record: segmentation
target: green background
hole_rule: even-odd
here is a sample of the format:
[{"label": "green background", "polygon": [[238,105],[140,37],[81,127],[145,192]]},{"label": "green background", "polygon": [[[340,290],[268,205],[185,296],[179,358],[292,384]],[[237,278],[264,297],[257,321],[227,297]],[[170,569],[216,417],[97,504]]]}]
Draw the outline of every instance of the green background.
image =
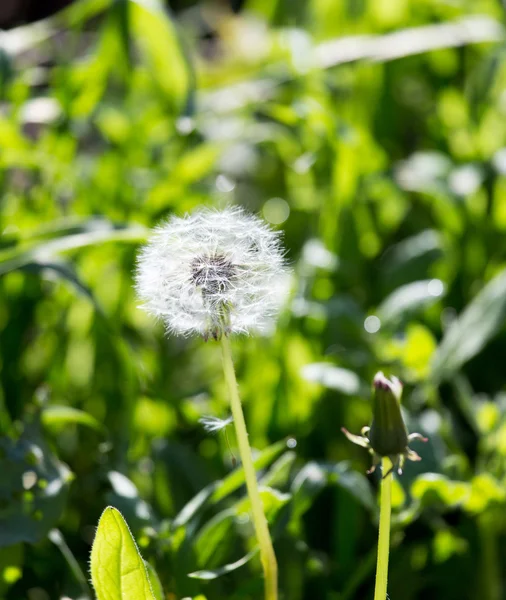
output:
[{"label": "green background", "polygon": [[375,568],[378,476],[365,477],[371,457],[342,436],[342,425],[356,433],[371,420],[370,383],[378,369],[402,378],[407,428],[429,436],[429,444],[412,444],[424,460],[409,464],[395,484],[389,598],[506,599],[506,397],[505,393],[506,311],[506,90],[504,8],[500,0],[247,0],[240,14],[232,14],[226,2],[200,2],[167,14],[156,2],[83,0],[50,19],[0,34],[0,598],[12,599],[90,598],[88,555],[99,515],[109,503],[122,511],[145,557],[156,568],[167,598],[254,599],[263,597],[259,558],[248,554],[254,546],[241,479],[229,478],[234,462],[223,434],[208,436],[197,421],[206,414],[226,418],[229,412],[217,343],[164,337],[163,327],[139,309],[131,283],[135,257],[151,226],[171,213],[180,215],[200,205],[241,205],[282,230],[293,275],[292,293],[272,338],[235,338],[233,347],[252,445],[259,450],[264,497],[280,566],[280,586],[284,600],[372,598]]}]

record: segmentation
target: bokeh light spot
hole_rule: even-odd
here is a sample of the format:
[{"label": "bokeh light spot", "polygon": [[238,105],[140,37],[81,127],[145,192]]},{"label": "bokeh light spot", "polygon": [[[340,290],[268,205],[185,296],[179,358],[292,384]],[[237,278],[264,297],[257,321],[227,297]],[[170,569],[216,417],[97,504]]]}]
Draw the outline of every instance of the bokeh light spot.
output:
[{"label": "bokeh light spot", "polygon": [[272,198],[267,200],[263,207],[263,215],[265,219],[269,222],[274,225],[279,225],[283,223],[288,219],[290,212],[290,208],[288,204],[284,199],[280,198]]},{"label": "bokeh light spot", "polygon": [[364,322],[364,326],[365,330],[369,333],[374,333],[378,332],[381,326],[381,322],[379,318],[374,315],[370,315],[372,316],[367,317]]}]

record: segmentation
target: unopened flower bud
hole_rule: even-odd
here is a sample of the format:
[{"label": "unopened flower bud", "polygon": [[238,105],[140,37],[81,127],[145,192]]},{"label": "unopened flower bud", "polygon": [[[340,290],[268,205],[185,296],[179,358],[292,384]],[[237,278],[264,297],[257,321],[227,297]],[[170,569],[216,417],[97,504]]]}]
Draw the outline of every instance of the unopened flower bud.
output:
[{"label": "unopened flower bud", "polygon": [[380,456],[390,456],[402,454],[408,445],[408,433],[401,414],[400,403],[402,392],[402,384],[395,376],[390,380],[380,371],[375,377],[373,383],[374,394],[373,399],[373,416],[369,434],[371,448]]},{"label": "unopened flower bud", "polygon": [[416,461],[421,460],[420,456],[408,447],[409,442],[416,439],[426,442],[427,438],[418,433],[409,434],[403,420],[400,408],[400,402],[402,394],[402,384],[397,377],[386,378],[382,372],[378,372],[373,381],[373,415],[371,426],[362,428],[361,436],[353,435],[344,428],[342,430],[350,441],[368,449],[373,456],[373,465],[367,473],[372,473],[383,457],[389,457],[392,463],[392,469],[396,468],[400,475],[405,459]]}]

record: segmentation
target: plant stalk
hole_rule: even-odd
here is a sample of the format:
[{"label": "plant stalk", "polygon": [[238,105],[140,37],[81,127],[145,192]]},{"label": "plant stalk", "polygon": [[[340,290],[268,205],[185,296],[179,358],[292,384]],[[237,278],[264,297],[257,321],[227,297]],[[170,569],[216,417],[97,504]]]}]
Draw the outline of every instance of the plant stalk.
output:
[{"label": "plant stalk", "polygon": [[[386,600],[387,596],[388,565],[389,559],[390,537],[391,505],[391,493],[393,477],[392,470],[386,477],[384,476],[381,481],[380,512],[379,530],[377,564],[375,590],[374,600]],[[391,461],[387,458],[382,458],[382,473],[387,473],[392,467]]]},{"label": "plant stalk", "polygon": [[265,600],[277,600],[278,596],[277,581],[277,563],[260,495],[243,412],[239,395],[229,340],[224,334],[221,339],[221,344],[225,379],[229,392],[233,419],[238,445],[239,453],[242,463],[245,476],[246,486],[251,505],[252,517],[260,551],[260,556],[265,578]]},{"label": "plant stalk", "polygon": [[502,593],[501,570],[498,561],[499,551],[497,543],[497,536],[498,532],[496,524],[495,515],[490,510],[482,513],[477,520],[478,528],[481,544],[482,568],[482,588],[480,596],[486,600],[499,600],[504,597]]}]

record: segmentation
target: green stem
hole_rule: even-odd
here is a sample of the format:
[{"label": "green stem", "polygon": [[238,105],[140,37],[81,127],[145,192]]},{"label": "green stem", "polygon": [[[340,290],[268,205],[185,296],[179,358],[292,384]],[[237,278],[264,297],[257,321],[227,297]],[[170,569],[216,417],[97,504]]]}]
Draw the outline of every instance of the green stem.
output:
[{"label": "green stem", "polygon": [[231,407],[240,456],[244,471],[247,490],[251,505],[252,518],[260,550],[260,556],[265,578],[265,600],[277,600],[278,596],[277,583],[277,563],[260,495],[250,446],[236,379],[229,339],[224,335],[221,340],[222,353],[225,379],[230,395]]},{"label": "green stem", "polygon": [[58,547],[72,572],[81,588],[82,594],[80,597],[86,600],[90,600],[93,596],[89,587],[88,579],[83,572],[78,562],[68,546],[61,532],[57,529],[51,529],[48,534],[48,538]]},{"label": "green stem", "polygon": [[481,597],[487,600],[499,600],[503,597],[502,593],[501,572],[497,559],[499,552],[497,545],[497,523],[492,512],[488,511],[480,515],[478,519],[478,528],[480,536],[481,545],[482,567],[482,590]]},{"label": "green stem", "polygon": [[[393,473],[391,472],[381,480],[380,514],[378,548],[376,577],[376,581],[374,600],[386,600],[387,594],[388,564],[389,558],[390,534],[391,506],[391,491],[392,487]],[[382,473],[387,473],[392,467],[391,461],[387,458],[382,458]]]}]

